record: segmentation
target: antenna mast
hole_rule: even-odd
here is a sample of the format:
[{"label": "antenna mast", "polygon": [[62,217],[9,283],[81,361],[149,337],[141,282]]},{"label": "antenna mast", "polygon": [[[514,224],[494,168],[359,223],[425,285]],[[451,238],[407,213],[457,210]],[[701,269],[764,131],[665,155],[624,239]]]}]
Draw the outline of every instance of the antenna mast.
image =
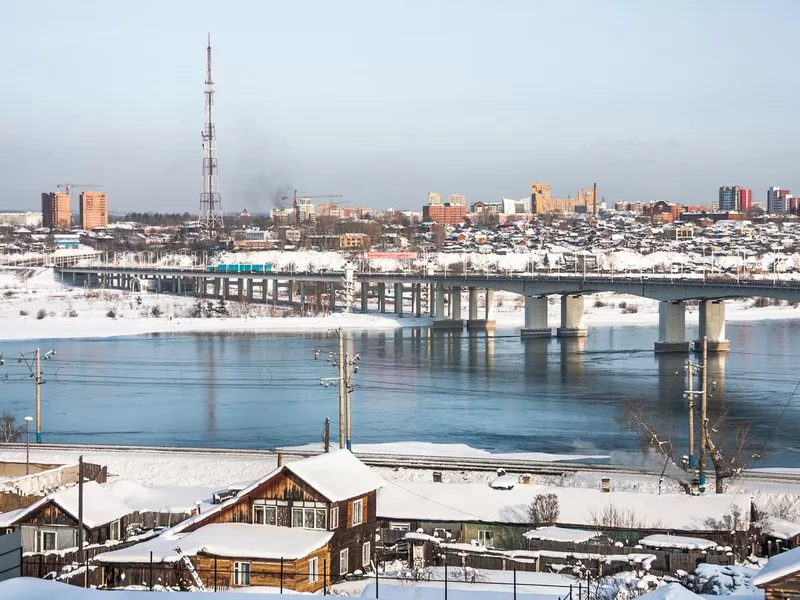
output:
[{"label": "antenna mast", "polygon": [[201,133],[203,149],[202,188],[200,200],[199,220],[201,228],[209,234],[223,228],[223,217],[219,184],[217,160],[215,127],[212,116],[213,96],[212,64],[210,34],[209,32],[207,50],[207,77],[205,83],[205,127]]}]

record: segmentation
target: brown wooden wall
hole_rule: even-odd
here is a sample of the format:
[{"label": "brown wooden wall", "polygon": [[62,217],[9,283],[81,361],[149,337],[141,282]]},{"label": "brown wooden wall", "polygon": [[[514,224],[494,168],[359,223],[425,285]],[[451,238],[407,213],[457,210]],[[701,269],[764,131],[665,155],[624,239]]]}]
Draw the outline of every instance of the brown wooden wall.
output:
[{"label": "brown wooden wall", "polygon": [[338,526],[333,532],[333,536],[330,542],[331,566],[332,580],[337,582],[340,578],[340,567],[339,563],[340,549],[349,548],[349,565],[347,571],[352,572],[358,569],[365,570],[361,560],[363,543],[370,542],[372,555],[375,550],[375,534],[378,526],[376,501],[377,491],[373,491],[361,497],[363,501],[363,507],[362,524],[354,527],[349,526],[352,522],[352,501],[360,497],[353,498],[333,504],[339,508],[339,521]]},{"label": "brown wooden wall", "polygon": [[800,571],[761,586],[765,593],[765,600],[794,600],[800,596]]},{"label": "brown wooden wall", "polygon": [[[41,527],[45,527],[49,525],[64,526],[78,528],[78,522],[74,517],[61,510],[59,506],[49,500],[31,514],[27,516],[25,520],[18,523],[17,526],[26,525]],[[106,524],[93,529],[85,528],[85,539],[91,544],[103,544],[109,539],[110,531],[110,525]],[[124,538],[127,525],[138,520],[135,512],[120,519],[120,537]]]}]

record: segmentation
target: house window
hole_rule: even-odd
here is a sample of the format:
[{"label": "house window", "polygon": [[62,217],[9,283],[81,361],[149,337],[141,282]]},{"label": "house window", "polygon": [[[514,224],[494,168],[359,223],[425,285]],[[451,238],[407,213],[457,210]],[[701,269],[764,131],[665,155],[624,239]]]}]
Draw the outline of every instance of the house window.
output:
[{"label": "house window", "polygon": [[120,520],[116,520],[110,524],[109,537],[110,540],[116,541],[120,540],[120,531],[121,527]]},{"label": "house window", "polygon": [[479,543],[487,548],[493,548],[493,532],[489,530],[479,530],[478,534],[479,540],[478,538]]},{"label": "house window", "polygon": [[363,520],[363,499],[359,499],[352,502],[352,514],[351,525],[354,526],[361,524]]},{"label": "house window", "polygon": [[362,546],[362,566],[369,566],[371,563],[371,547],[370,542],[365,542]]},{"label": "house window", "polygon": [[311,529],[326,529],[326,509],[313,507],[292,507],[292,527]]},{"label": "house window", "polygon": [[37,545],[36,552],[44,552],[51,551],[56,549],[56,531],[40,531],[36,539]]},{"label": "house window", "polygon": [[394,531],[401,531],[406,532],[410,531],[410,523],[406,522],[389,522],[389,530]]},{"label": "house window", "polygon": [[261,505],[255,505],[253,508],[253,524],[260,524],[277,525],[277,506]]},{"label": "house window", "polygon": [[337,528],[339,523],[339,511],[338,507],[330,508],[330,517],[329,521],[330,525],[330,529],[332,530]]},{"label": "house window", "polygon": [[349,548],[345,548],[340,550],[339,563],[339,575],[343,576],[347,574],[349,570]]},{"label": "house window", "polygon": [[318,578],[318,559],[317,557],[309,559],[308,564],[308,579],[309,583],[313,583],[317,582]]},{"label": "house window", "polygon": [[239,586],[250,586],[250,568],[251,566],[249,562],[234,562],[234,585]]}]

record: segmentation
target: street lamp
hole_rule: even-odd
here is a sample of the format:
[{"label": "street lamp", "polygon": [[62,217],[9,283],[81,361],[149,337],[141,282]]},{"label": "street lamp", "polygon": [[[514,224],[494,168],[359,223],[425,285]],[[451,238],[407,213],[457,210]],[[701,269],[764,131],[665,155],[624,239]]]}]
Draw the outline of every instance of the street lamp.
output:
[{"label": "street lamp", "polygon": [[29,473],[30,455],[29,457],[30,443],[30,424],[33,420],[33,417],[29,416],[25,416],[24,420],[26,424],[26,475],[30,474]]}]

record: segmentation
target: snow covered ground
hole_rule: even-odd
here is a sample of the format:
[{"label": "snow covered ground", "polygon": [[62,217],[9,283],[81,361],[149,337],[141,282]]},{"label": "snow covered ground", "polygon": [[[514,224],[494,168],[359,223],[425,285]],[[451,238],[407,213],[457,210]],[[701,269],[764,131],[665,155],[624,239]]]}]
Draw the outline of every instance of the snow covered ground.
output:
[{"label": "snow covered ground", "polygon": [[[431,325],[430,318],[397,317],[390,314],[350,314],[338,313],[311,317],[290,315],[286,308],[254,303],[246,304],[230,301],[226,303],[229,317],[195,317],[197,299],[189,296],[75,288],[55,282],[52,269],[26,270],[0,271],[0,327],[4,339],[65,338],[109,337],[153,333],[222,332],[321,331],[338,327],[353,329],[390,329]],[[654,325],[658,323],[658,301],[637,297],[603,293],[585,296],[586,325]],[[727,321],[743,321],[790,318],[800,318],[800,309],[786,304],[755,308],[753,299],[728,301],[726,305]],[[524,302],[521,296],[500,292],[495,295],[495,318],[499,326],[522,327],[524,322]],[[554,296],[549,304],[549,321],[552,328],[559,325],[560,305]],[[688,306],[686,320],[690,328],[698,323],[699,313],[697,306]],[[21,279],[22,274],[32,275]]]}]

